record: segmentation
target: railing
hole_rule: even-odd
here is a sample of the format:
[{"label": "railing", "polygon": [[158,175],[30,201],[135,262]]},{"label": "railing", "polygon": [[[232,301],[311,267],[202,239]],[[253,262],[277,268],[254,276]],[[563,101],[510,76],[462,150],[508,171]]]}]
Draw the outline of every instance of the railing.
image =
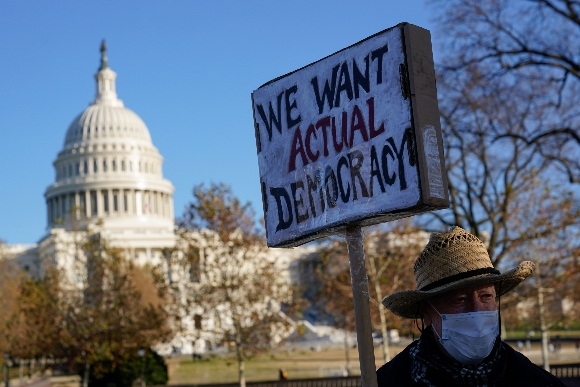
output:
[{"label": "railing", "polygon": [[550,369],[551,373],[560,379],[580,379],[580,363],[576,363],[574,364],[570,364],[550,365]]},{"label": "railing", "polygon": [[[361,387],[361,380],[360,376],[351,376],[349,377],[319,378],[305,379],[298,379],[274,381],[252,382],[246,382],[247,387]],[[580,362],[573,364],[550,365],[550,372],[561,380],[571,379],[580,380]],[[170,387],[238,387],[240,383],[207,384],[187,384],[173,385]]]},{"label": "railing", "polygon": [[[274,381],[252,382],[246,382],[246,387],[361,387],[361,376],[352,376],[350,377],[318,378],[306,379],[298,379]],[[189,384],[173,385],[170,387],[238,387],[239,383],[212,384]]]}]

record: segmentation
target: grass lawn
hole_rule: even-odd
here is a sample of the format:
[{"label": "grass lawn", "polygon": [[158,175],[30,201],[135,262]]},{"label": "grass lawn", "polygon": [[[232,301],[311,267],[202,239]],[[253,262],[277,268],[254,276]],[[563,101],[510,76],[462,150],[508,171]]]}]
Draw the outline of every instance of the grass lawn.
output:
[{"label": "grass lawn", "polygon": [[[246,361],[246,381],[278,380],[278,369],[284,369],[287,373],[289,379],[313,378],[335,376],[346,368],[345,351],[340,348],[321,351],[297,350],[290,352],[278,351],[274,353],[262,355]],[[237,382],[238,378],[237,362],[234,356],[227,358],[212,358],[197,360],[189,358],[172,358],[166,359],[169,372],[169,384],[193,384]],[[360,366],[358,360],[358,351],[355,347],[349,350],[351,375],[360,375]],[[377,368],[383,364],[382,353],[380,347],[375,347],[375,356]],[[537,352],[533,361],[542,361],[539,357],[540,343],[534,342],[531,350]],[[391,346],[391,357],[403,350],[404,346]],[[550,336],[554,338],[558,333],[562,338],[569,337],[571,332],[551,332]],[[576,343],[570,342],[565,342],[562,348],[572,351]],[[574,331],[573,337],[580,337],[580,331]],[[551,359],[553,365],[561,362],[557,359]]]},{"label": "grass lawn", "polygon": [[[340,349],[334,349],[319,352],[310,351],[278,352],[274,354],[262,355],[246,361],[246,381],[278,380],[278,369],[285,369],[289,379],[326,377],[343,370],[346,364],[345,351]],[[167,359],[170,377],[169,384],[201,383],[217,383],[236,382],[238,378],[237,360],[232,356],[231,358],[218,358],[198,360],[182,359]],[[360,368],[358,358],[358,350],[354,348],[349,350],[351,370],[351,374],[356,375],[360,374]],[[380,348],[375,348],[375,356],[378,367],[383,363]],[[404,347],[391,347],[392,356],[401,351]]]},{"label": "grass lawn", "polygon": [[[551,330],[549,336],[554,339],[556,336],[560,336],[562,338],[580,338],[580,330]],[[527,333],[529,332],[524,330],[520,331],[510,330],[508,328],[507,332],[507,339],[522,339],[524,340],[528,338]],[[532,338],[537,339],[541,338],[541,330],[533,330],[535,334]]]}]

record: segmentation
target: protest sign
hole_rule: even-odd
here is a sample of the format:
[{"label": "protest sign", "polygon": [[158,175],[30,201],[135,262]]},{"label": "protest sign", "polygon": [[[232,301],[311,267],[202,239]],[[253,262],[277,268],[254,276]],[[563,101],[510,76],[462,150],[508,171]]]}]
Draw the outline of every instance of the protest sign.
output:
[{"label": "protest sign", "polygon": [[252,93],[253,113],[268,245],[272,247],[290,247],[342,230],[349,224],[370,225],[448,206],[448,201],[430,36],[428,31],[416,26],[404,23],[372,36],[307,66],[266,83]]}]

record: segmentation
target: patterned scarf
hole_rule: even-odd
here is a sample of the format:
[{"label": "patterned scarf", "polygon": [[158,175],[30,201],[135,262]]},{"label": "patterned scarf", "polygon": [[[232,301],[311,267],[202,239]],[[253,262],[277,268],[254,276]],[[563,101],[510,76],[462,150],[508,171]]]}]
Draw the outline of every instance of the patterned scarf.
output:
[{"label": "patterned scarf", "polygon": [[412,344],[410,348],[411,366],[411,375],[414,383],[431,387],[448,386],[460,386],[491,387],[497,384],[504,373],[507,360],[505,350],[502,346],[500,337],[498,337],[490,354],[480,363],[472,365],[465,365],[443,354],[437,345],[431,328],[424,331],[419,340]]}]

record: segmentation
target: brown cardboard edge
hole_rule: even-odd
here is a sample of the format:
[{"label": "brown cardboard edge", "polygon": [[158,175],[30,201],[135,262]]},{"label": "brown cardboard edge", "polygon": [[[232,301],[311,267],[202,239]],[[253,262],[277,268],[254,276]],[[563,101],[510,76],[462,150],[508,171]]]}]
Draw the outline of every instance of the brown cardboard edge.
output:
[{"label": "brown cardboard edge", "polygon": [[[414,127],[420,180],[423,203],[428,206],[443,208],[449,207],[449,198],[447,176],[446,172],[439,112],[430,31],[411,24],[405,24],[403,28],[405,49]],[[439,176],[436,176],[438,168],[432,168],[433,175],[432,179],[440,178],[442,190],[439,194],[432,192],[430,185],[429,166],[426,156],[425,144],[423,138],[423,132],[432,128],[435,130],[439,160]]]}]

